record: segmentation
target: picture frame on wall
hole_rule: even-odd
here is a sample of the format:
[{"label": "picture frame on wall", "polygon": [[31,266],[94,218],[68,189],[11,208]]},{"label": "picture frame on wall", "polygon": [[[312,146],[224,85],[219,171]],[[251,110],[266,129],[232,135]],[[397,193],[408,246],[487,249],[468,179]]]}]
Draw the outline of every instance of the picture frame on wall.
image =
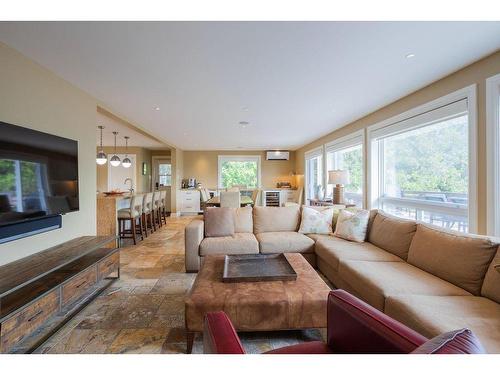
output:
[{"label": "picture frame on wall", "polygon": [[146,175],[147,173],[147,164],[148,163],[144,162],[142,164],[142,175]]}]

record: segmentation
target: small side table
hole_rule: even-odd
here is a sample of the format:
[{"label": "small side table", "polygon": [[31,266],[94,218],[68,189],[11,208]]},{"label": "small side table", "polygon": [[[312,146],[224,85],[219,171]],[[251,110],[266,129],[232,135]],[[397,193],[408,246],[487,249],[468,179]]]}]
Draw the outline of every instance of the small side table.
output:
[{"label": "small side table", "polygon": [[[326,199],[322,200],[318,199],[309,199],[309,202],[311,206],[332,206],[334,205],[332,199]],[[357,205],[353,204],[345,204],[346,209],[347,208],[354,207]]]}]

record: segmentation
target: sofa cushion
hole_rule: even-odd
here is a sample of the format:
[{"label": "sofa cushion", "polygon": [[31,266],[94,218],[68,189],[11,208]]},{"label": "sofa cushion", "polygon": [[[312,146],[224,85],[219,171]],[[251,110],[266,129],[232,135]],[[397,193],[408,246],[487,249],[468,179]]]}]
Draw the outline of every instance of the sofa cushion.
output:
[{"label": "sofa cushion", "polygon": [[259,245],[255,237],[252,233],[236,233],[232,236],[222,237],[207,237],[203,239],[200,245],[200,255],[203,256],[217,254],[225,255],[230,254],[255,254],[259,253]]},{"label": "sofa cushion", "polygon": [[217,208],[209,208],[204,212],[205,232],[205,237],[217,237],[232,236],[235,231],[234,218],[234,214],[230,208]]},{"label": "sofa cushion", "polygon": [[300,224],[299,233],[308,234],[329,234],[333,234],[333,217],[336,209],[331,208],[326,210],[320,211],[312,209],[307,207],[302,208],[301,220]]},{"label": "sofa cushion", "polygon": [[398,218],[388,215],[381,211],[378,211],[371,224],[368,236],[368,241],[377,246],[405,260],[407,259],[411,242],[416,230],[416,222]]},{"label": "sofa cushion", "polygon": [[400,258],[384,250],[383,250],[368,242],[360,243],[348,241],[343,239],[331,236],[325,236],[317,239],[315,247],[315,251],[318,257],[319,257],[329,264],[334,270],[338,270],[340,261],[347,260],[381,261],[392,262],[390,261],[403,262]]},{"label": "sofa cushion", "polygon": [[454,284],[476,295],[480,294],[482,283],[489,265],[495,255],[498,245],[486,237],[482,236],[460,234],[456,232],[447,231],[423,224],[418,224],[416,233],[412,241],[408,255],[408,263],[413,265]]},{"label": "sofa cushion", "polygon": [[[340,212],[342,209],[346,209],[346,206],[342,204],[331,204],[333,205],[325,206],[314,206],[302,205],[301,208],[303,211],[305,207],[306,208],[314,210],[320,212],[324,212],[322,211],[333,209],[334,213],[332,219],[332,231],[334,231],[337,222],[338,216]],[[347,210],[353,210],[353,208],[347,208]]]},{"label": "sofa cushion", "polygon": [[386,301],[385,313],[390,316],[429,338],[436,336],[445,332],[464,328],[468,328],[477,336],[488,353],[500,353],[500,305],[484,297],[470,296],[445,296],[401,295],[388,297]]},{"label": "sofa cushion", "polygon": [[234,213],[234,219],[235,233],[253,233],[253,215],[252,211],[253,211],[251,206],[246,206],[248,207],[234,208],[232,209]]},{"label": "sofa cushion", "polygon": [[383,312],[385,300],[388,296],[403,294],[444,295],[470,295],[470,293],[450,283],[405,262],[384,262],[352,261],[349,260],[340,262],[339,271],[339,275],[349,286],[352,293]]},{"label": "sofa cushion", "polygon": [[489,266],[484,279],[481,291],[481,295],[485,297],[489,298],[498,303],[500,303],[500,248],[498,248],[495,257]]},{"label": "sofa cushion", "polygon": [[290,206],[288,207],[254,207],[253,211],[254,227],[254,233],[275,232],[297,232],[300,222],[300,206]]},{"label": "sofa cushion", "polygon": [[366,237],[370,214],[370,212],[366,210],[358,209],[354,212],[350,210],[345,209],[340,211],[337,221],[334,235],[341,238],[352,241],[359,242],[365,242]]},{"label": "sofa cushion", "polygon": [[312,253],[314,249],[314,240],[302,234],[295,232],[268,232],[264,233],[255,234],[259,244],[261,253],[286,253],[290,252],[307,253]]},{"label": "sofa cushion", "polygon": [[312,239],[316,242],[320,240],[321,239],[325,239],[332,238],[332,236],[323,234],[319,234],[309,233],[311,234],[306,234],[306,236]]}]

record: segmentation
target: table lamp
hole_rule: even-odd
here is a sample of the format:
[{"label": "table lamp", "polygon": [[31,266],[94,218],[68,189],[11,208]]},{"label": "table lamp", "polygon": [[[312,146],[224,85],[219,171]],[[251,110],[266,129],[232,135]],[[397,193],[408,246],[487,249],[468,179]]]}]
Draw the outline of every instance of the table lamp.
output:
[{"label": "table lamp", "polygon": [[344,197],[344,186],[349,184],[349,171],[345,170],[331,170],[327,172],[329,177],[328,180],[328,184],[334,184],[333,193],[333,204],[345,204]]}]

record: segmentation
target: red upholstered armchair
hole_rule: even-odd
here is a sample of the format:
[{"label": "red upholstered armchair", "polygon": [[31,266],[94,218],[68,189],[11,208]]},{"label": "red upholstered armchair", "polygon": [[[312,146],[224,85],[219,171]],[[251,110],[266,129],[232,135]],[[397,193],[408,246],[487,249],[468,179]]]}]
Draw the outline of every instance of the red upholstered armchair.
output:
[{"label": "red upholstered armchair", "polygon": [[[482,346],[472,332],[466,329],[445,333],[430,340],[365,303],[357,298],[342,290],[334,290],[329,293],[328,299],[327,324],[327,343],[319,341],[307,342],[270,351],[265,354],[407,354],[411,353],[426,354],[465,354],[484,353]],[[204,343],[204,353],[211,354],[245,354],[244,349],[230,320],[224,312],[215,312],[206,314],[205,320]]]}]

